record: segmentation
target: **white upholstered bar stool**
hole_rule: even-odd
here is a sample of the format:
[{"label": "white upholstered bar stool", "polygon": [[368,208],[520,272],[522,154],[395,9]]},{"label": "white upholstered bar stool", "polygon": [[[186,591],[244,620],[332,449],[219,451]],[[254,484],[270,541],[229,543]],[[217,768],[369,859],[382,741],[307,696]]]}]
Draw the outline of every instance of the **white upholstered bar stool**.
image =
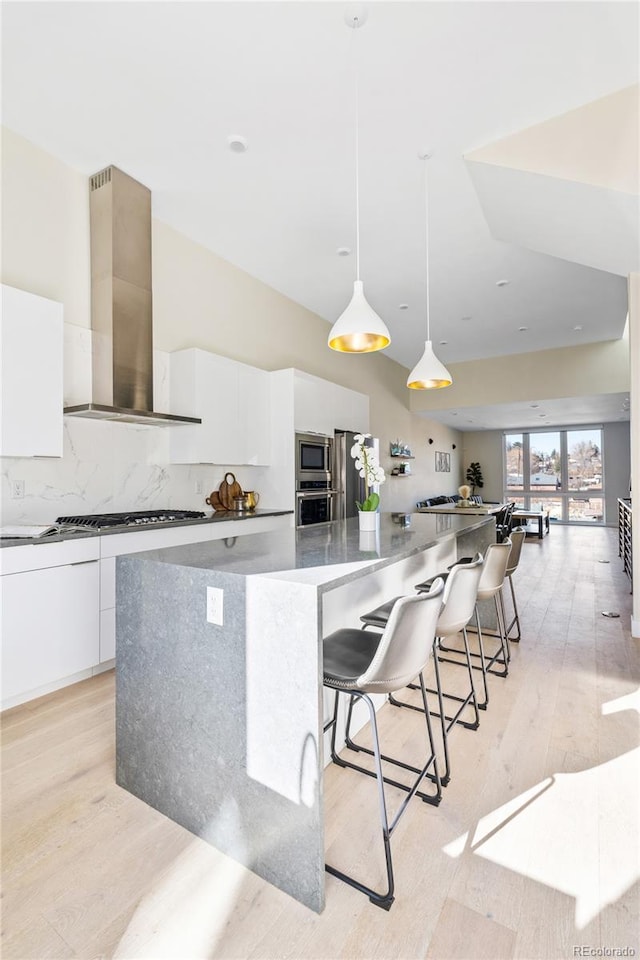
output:
[{"label": "white upholstered bar stool", "polygon": [[[505,577],[509,582],[513,608],[513,617],[506,628],[507,636],[511,642],[519,643],[521,639],[521,632],[518,607],[512,578],[518,567],[521,554],[522,545],[526,538],[526,527],[519,526],[513,529],[510,534],[510,538],[512,542],[512,546],[505,575]],[[511,637],[511,631],[515,625],[517,629],[517,634]]]},{"label": "white upholstered bar stool", "polygon": [[[335,691],[333,716],[324,729],[331,729],[331,755],[334,763],[377,777],[379,814],[382,831],[387,879],[387,890],[379,892],[332,866],[326,865],[327,871],[367,895],[372,903],[388,910],[394,899],[394,882],[390,839],[401,817],[431,767],[434,771],[436,791],[431,801],[439,803],[441,792],[423,674],[423,670],[431,654],[437,621],[442,607],[443,581],[436,579],[429,593],[401,598],[396,604],[382,633],[348,628],[337,630],[323,640],[323,685]],[[417,677],[420,681],[430,754],[422,767],[412,768],[416,775],[411,788],[400,784],[407,794],[390,823],[387,812],[384,783],[389,781],[384,777],[375,708],[370,697],[372,693],[392,693]],[[369,711],[376,773],[350,763],[337,754],[336,746],[339,693],[346,693],[365,702]]]},{"label": "white upholstered bar stool", "polygon": [[[441,777],[442,784],[446,785],[450,778],[450,758],[448,744],[449,733],[456,723],[471,729],[478,729],[479,715],[466,627],[474,614],[478,589],[483,569],[483,554],[477,554],[470,563],[455,565],[441,578],[446,580],[443,599],[443,607],[436,626],[434,648],[435,691],[427,687],[427,693],[437,693],[439,711],[432,711],[432,716],[440,717],[443,744],[445,767]],[[461,652],[465,658],[470,686],[462,696],[444,691],[438,661],[437,653],[443,639],[452,637],[458,634],[462,634],[464,648]],[[380,626],[389,618],[399,599],[395,598],[360,617],[364,627]],[[424,709],[389,693],[389,700],[393,705],[418,710]],[[454,701],[457,705],[450,716],[445,713],[444,699]],[[415,586],[419,591],[430,590],[437,578],[433,577],[427,582]],[[473,720],[461,719],[466,707],[471,707]],[[352,749],[361,749],[349,736],[346,744]],[[413,683],[409,683],[411,689],[420,689]]]},{"label": "white upholstered bar stool", "polygon": [[[493,635],[482,631],[479,612],[476,605],[476,622],[479,653],[471,652],[471,656],[480,660],[480,666],[476,668],[482,672],[484,699],[477,704],[480,709],[486,709],[489,699],[487,677],[489,673],[503,677],[507,677],[510,658],[509,640],[506,631],[506,620],[502,592],[512,544],[509,538],[500,543],[490,544],[485,550],[483,567],[478,586],[477,601],[494,600],[496,613],[498,646],[490,656],[486,655],[484,647],[484,637]],[[464,655],[464,651],[440,644],[440,661],[464,665],[465,660],[452,660],[441,656],[442,652]],[[463,561],[459,565],[469,565]],[[426,588],[430,581],[425,581]],[[459,566],[454,564],[452,570]]]}]

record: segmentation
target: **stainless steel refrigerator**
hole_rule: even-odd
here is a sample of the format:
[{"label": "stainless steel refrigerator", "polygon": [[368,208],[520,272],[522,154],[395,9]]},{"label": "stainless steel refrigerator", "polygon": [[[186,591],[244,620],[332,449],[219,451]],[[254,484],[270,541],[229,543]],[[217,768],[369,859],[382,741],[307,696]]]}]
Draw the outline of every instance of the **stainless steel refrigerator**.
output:
[{"label": "stainless steel refrigerator", "polygon": [[[333,448],[333,466],[332,487],[336,492],[333,519],[342,519],[357,516],[357,509],[356,502],[362,502],[365,495],[365,488],[364,479],[359,476],[351,452],[354,442],[355,433],[348,431],[336,431]],[[370,442],[377,455],[379,448],[378,438],[372,438]]]}]

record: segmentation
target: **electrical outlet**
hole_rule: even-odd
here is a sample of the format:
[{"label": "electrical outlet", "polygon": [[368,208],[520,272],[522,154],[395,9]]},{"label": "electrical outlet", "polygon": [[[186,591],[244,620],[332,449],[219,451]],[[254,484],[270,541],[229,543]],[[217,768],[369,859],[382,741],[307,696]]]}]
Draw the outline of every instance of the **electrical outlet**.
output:
[{"label": "electrical outlet", "polygon": [[194,485],[196,494],[202,494],[203,491],[202,482],[201,480],[196,480]]},{"label": "electrical outlet", "polygon": [[223,624],[223,590],[219,588],[208,587],[207,588],[207,622],[222,626]]},{"label": "electrical outlet", "polygon": [[24,480],[14,480],[10,482],[10,494],[11,498],[15,499],[19,499],[24,498]]}]

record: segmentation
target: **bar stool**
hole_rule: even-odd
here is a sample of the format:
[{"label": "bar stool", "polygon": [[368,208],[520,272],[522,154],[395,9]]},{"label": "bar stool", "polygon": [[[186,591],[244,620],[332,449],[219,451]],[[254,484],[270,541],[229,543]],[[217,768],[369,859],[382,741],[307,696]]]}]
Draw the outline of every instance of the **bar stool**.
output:
[{"label": "bar stool", "polygon": [[[526,538],[526,527],[518,526],[511,531],[510,538],[512,542],[512,547],[509,556],[508,565],[505,573],[505,577],[509,582],[513,606],[514,616],[506,629],[508,637],[511,642],[519,643],[521,639],[521,631],[518,610],[512,576],[516,572],[519,562],[521,553],[522,545]],[[515,624],[517,627],[517,636],[511,636],[511,631]]]},{"label": "bar stool", "polygon": [[[336,764],[365,772],[377,779],[379,811],[386,865],[387,889],[381,893],[326,863],[325,870],[366,894],[373,903],[388,910],[394,899],[394,881],[390,839],[401,817],[431,766],[435,769],[436,791],[431,802],[439,803],[441,791],[424,681],[422,672],[431,654],[437,621],[442,607],[443,580],[437,579],[428,593],[401,598],[396,605],[382,634],[350,628],[338,629],[323,640],[323,684],[335,691],[333,716],[324,729],[331,729],[331,757]],[[389,781],[383,776],[382,759],[375,710],[370,693],[393,693],[418,676],[420,682],[431,754],[422,768],[412,768],[417,775],[412,787],[403,786],[407,794],[390,824],[386,807],[384,783]],[[335,745],[339,696],[341,692],[363,700],[368,706],[372,732],[376,774],[348,762],[338,756]]]},{"label": "bar stool", "polygon": [[[495,604],[499,644],[497,648],[488,659],[485,655],[483,634],[478,608],[476,604],[476,622],[479,652],[470,655],[480,660],[480,666],[475,668],[481,670],[483,681],[484,700],[478,704],[479,709],[486,709],[489,701],[487,678],[488,673],[503,677],[507,677],[510,658],[509,640],[506,631],[506,618],[502,591],[512,545],[511,541],[508,537],[504,542],[490,544],[485,551],[483,568],[478,587],[477,601],[493,599]],[[441,643],[440,651],[450,653],[465,654],[462,650],[445,647]],[[441,656],[440,661],[464,666],[464,660],[452,660]],[[425,581],[420,587],[429,588],[429,581]],[[501,665],[502,670],[494,669],[495,664]],[[467,561],[462,560],[461,564],[465,565]],[[458,566],[453,564],[452,570]]]},{"label": "bar stool", "polygon": [[[476,599],[483,567],[483,554],[477,554],[470,563],[456,565],[440,579],[446,579],[443,598],[443,607],[436,626],[434,645],[434,663],[436,690],[427,689],[427,693],[437,693],[439,710],[431,712],[432,716],[440,717],[444,752],[445,768],[441,780],[443,787],[450,781],[450,759],[448,747],[448,736],[455,723],[471,729],[478,729],[479,715],[466,627],[473,616],[476,605]],[[437,653],[443,639],[456,635],[461,632],[463,637],[464,651],[469,679],[469,691],[463,696],[443,692]],[[395,598],[360,617],[364,628],[371,626],[381,626],[387,621],[400,598]],[[401,700],[389,692],[389,700],[393,705],[418,710],[423,708]],[[452,716],[445,714],[444,698],[455,701],[458,705]],[[419,591],[430,590],[438,578],[432,578],[425,584],[416,585]],[[473,720],[462,720],[461,715],[469,705],[473,710]],[[348,736],[347,745],[354,750],[362,749]],[[408,683],[410,689],[420,689],[415,683]]]}]

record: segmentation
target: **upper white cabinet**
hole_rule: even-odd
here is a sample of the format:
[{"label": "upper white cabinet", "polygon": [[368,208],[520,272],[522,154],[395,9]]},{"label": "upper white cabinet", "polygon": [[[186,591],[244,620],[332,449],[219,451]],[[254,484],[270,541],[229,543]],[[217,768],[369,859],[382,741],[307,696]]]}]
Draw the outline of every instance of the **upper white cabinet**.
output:
[{"label": "upper white cabinet", "polygon": [[0,392],[0,456],[27,457],[61,457],[63,453],[63,304],[6,285],[2,285],[2,314],[0,324],[1,385]]},{"label": "upper white cabinet", "polygon": [[328,436],[333,436],[335,430],[344,430],[368,432],[369,427],[369,400],[368,396],[326,380],[295,370],[293,374],[294,388],[294,422],[296,432],[318,433]]},{"label": "upper white cabinet", "polygon": [[197,348],[190,348],[170,354],[170,386],[171,408],[202,419],[202,425],[171,427],[171,461],[175,463],[211,463],[227,465],[264,465],[270,463],[270,401],[269,376],[267,372]]}]

